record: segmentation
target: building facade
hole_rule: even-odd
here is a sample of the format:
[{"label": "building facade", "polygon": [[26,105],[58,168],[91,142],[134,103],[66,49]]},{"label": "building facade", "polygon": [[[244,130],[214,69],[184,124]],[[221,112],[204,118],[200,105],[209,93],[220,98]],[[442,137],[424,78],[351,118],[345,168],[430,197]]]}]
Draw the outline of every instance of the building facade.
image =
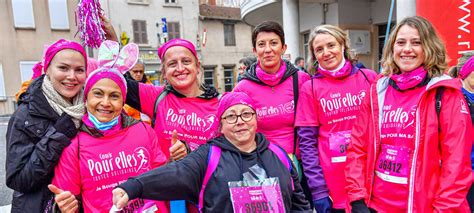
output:
[{"label": "building facade", "polygon": [[[283,25],[287,42],[288,48],[285,56],[293,61],[298,55],[308,59],[308,42],[311,30],[317,26],[323,24],[327,24],[336,25],[347,31],[351,40],[351,46],[353,53],[357,55],[360,61],[368,67],[377,70],[379,69],[378,64],[381,57],[390,10],[391,4],[391,0],[241,0],[241,14],[243,21],[254,26],[265,20],[275,20]],[[397,0],[394,6],[393,14],[390,24],[394,24],[397,20],[407,16],[415,15],[416,11],[416,0]]]},{"label": "building facade", "polygon": [[19,89],[22,82],[31,78],[33,65],[42,59],[45,45],[48,45],[61,38],[78,41],[74,36],[77,30],[75,23],[75,12],[76,5],[75,1],[59,0],[4,0],[0,2],[0,99],[0,115],[10,114],[14,112],[15,102],[13,97]]},{"label": "building facade", "polygon": [[252,50],[251,33],[252,27],[241,21],[240,14],[240,8],[236,7],[232,7],[232,1],[225,2],[205,1],[201,1],[200,10],[200,22],[199,24],[200,32],[206,32],[205,37],[201,35],[201,61],[204,71],[204,83],[213,85],[217,88],[219,92],[231,91],[237,82],[239,60],[244,57],[254,55]]}]

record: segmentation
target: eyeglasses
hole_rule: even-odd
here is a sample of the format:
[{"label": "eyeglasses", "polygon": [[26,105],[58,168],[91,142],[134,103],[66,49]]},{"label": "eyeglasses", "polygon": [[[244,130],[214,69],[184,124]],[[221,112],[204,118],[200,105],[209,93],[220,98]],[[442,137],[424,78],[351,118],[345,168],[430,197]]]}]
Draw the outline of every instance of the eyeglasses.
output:
[{"label": "eyeglasses", "polygon": [[228,124],[233,124],[237,123],[239,117],[245,122],[251,121],[253,117],[256,114],[253,112],[244,112],[238,115],[236,114],[231,114],[221,118],[224,119],[225,119]]}]

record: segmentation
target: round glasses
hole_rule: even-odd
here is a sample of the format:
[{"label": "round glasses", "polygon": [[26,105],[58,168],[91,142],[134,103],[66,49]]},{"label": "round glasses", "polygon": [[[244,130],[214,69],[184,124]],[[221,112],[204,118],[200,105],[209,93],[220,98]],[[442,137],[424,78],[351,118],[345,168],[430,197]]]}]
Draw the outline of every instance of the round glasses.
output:
[{"label": "round glasses", "polygon": [[243,120],[241,121],[247,122],[251,120],[255,114],[254,112],[244,112],[238,115],[236,114],[232,114],[222,117],[222,119],[227,120],[225,121],[229,124],[236,124],[239,117]]}]

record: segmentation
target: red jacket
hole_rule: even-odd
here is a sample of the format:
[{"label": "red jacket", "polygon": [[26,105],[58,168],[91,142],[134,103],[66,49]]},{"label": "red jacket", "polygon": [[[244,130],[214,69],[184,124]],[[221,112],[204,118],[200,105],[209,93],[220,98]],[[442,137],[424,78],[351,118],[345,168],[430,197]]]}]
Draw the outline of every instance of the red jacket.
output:
[{"label": "red jacket", "polygon": [[[433,78],[428,84],[424,93],[421,98],[416,111],[415,124],[415,146],[408,183],[409,189],[408,212],[470,212],[466,200],[466,195],[471,184],[470,152],[472,144],[473,133],[468,109],[460,89],[461,81],[445,76]],[[359,116],[352,130],[352,142],[347,149],[346,184],[346,190],[348,197],[348,202],[364,199],[368,205],[372,194],[375,171],[376,158],[380,149],[380,125],[383,102],[388,84],[388,76],[379,76],[375,83],[371,85],[370,97],[365,99]],[[442,105],[440,115],[441,131],[438,135],[438,121],[435,104],[435,94],[438,87],[446,87],[441,100]]]}]

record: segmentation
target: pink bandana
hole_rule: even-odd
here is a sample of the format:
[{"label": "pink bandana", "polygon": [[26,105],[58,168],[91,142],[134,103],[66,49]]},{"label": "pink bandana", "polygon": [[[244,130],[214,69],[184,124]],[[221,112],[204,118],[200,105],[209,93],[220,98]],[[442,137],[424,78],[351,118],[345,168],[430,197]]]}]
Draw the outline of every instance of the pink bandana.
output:
[{"label": "pink bandana", "polygon": [[323,69],[320,67],[318,67],[318,72],[322,75],[326,77],[336,78],[338,79],[347,77],[351,72],[352,71],[352,67],[350,62],[348,61],[346,61],[343,67],[336,71],[331,72],[331,71]]},{"label": "pink bandana", "polygon": [[474,70],[474,57],[470,57],[468,61],[464,64],[459,73],[459,75],[463,80],[469,76]]},{"label": "pink bandana", "polygon": [[255,107],[253,99],[250,98],[246,93],[240,92],[227,92],[222,95],[222,96],[219,102],[218,108],[216,116],[217,116],[218,122],[214,122],[213,125],[212,129],[216,130],[215,136],[217,137],[221,135],[221,134],[218,127],[220,125],[222,118],[222,116],[227,109],[235,105],[241,104],[246,105],[250,107],[255,111]]},{"label": "pink bandana", "polygon": [[125,103],[126,97],[127,85],[125,80],[122,74],[117,70],[113,68],[102,68],[92,72],[88,77],[85,84],[84,91],[84,102],[85,100],[86,102],[88,93],[95,84],[100,80],[104,78],[107,78],[113,80],[119,87],[122,93],[122,95],[124,103]]},{"label": "pink bandana", "polygon": [[56,54],[60,51],[66,49],[70,49],[80,52],[86,62],[87,65],[87,57],[86,53],[84,49],[80,44],[76,42],[63,39],[60,39],[48,47],[45,52],[43,62],[43,66],[45,74],[48,68],[50,63]]},{"label": "pink bandana", "polygon": [[427,72],[422,65],[414,70],[407,72],[399,74],[394,74],[390,76],[391,79],[395,81],[396,85],[401,89],[399,90],[405,90],[410,89],[416,86],[422,82],[425,78],[427,74]]},{"label": "pink bandana", "polygon": [[282,60],[281,59],[280,67],[278,71],[274,74],[270,74],[265,72],[260,66],[260,62],[257,62],[256,70],[256,74],[259,80],[270,86],[274,86],[278,84],[281,80],[286,70],[286,63]]},{"label": "pink bandana", "polygon": [[167,50],[172,47],[177,46],[181,46],[186,48],[190,50],[195,57],[197,59],[198,59],[195,47],[192,43],[187,40],[177,38],[169,41],[162,45],[158,48],[158,55],[160,58],[160,60],[163,60],[163,58]]}]

